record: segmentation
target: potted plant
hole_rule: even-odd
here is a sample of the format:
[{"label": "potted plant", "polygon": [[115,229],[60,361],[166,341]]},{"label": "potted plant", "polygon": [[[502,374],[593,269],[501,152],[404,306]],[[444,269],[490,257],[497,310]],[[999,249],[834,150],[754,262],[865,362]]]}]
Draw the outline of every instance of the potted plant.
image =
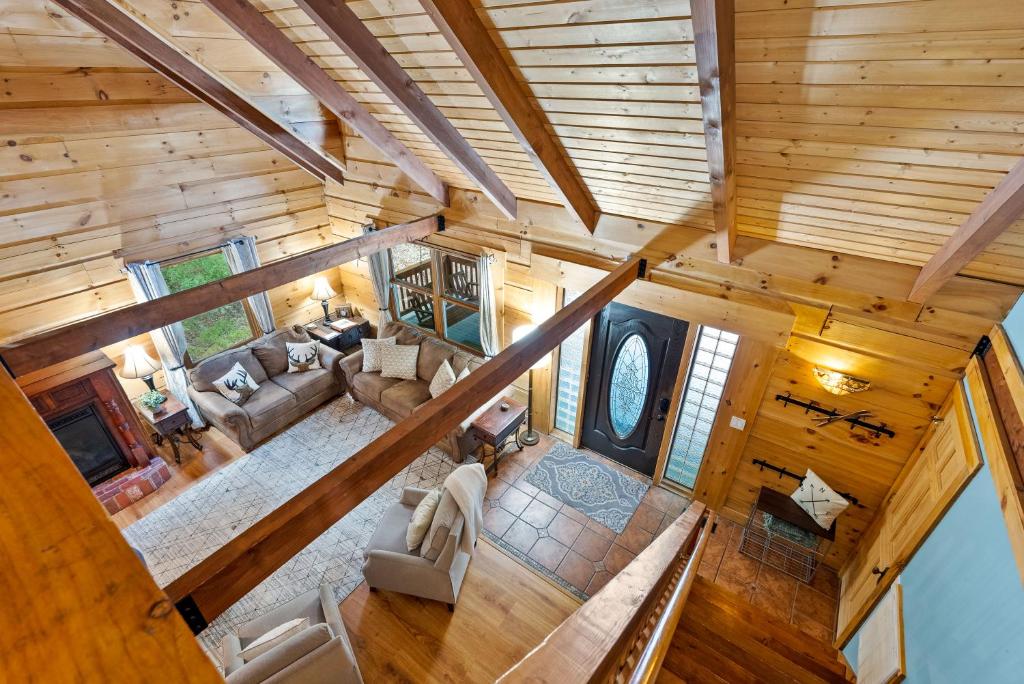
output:
[{"label": "potted plant", "polygon": [[161,393],[155,390],[150,390],[141,396],[140,400],[140,404],[155,414],[161,413],[164,409],[163,405],[166,399]]}]

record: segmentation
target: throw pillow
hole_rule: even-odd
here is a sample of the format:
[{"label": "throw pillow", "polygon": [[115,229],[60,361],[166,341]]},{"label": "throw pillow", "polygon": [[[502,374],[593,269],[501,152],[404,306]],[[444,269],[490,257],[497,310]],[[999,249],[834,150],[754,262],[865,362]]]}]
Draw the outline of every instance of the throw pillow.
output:
[{"label": "throw pillow", "polygon": [[463,380],[470,374],[470,370],[469,370],[468,366],[461,371],[456,378],[456,382]]},{"label": "throw pillow", "polygon": [[381,378],[397,378],[405,380],[417,380],[417,360],[420,349],[419,345],[390,345],[381,347]]},{"label": "throw pillow", "polygon": [[445,360],[438,369],[430,383],[429,390],[431,397],[436,398],[453,386],[456,381],[456,376],[449,362]]},{"label": "throw pillow", "polygon": [[409,552],[416,550],[421,544],[430,526],[441,498],[441,490],[433,490],[426,494],[414,510],[407,529],[406,542]]},{"label": "throw pillow", "polygon": [[381,350],[386,347],[396,345],[396,337],[392,336],[387,338],[377,339],[362,338],[361,342],[363,353],[363,359],[362,372],[377,372],[381,371]]},{"label": "throw pillow", "polygon": [[799,488],[791,494],[791,498],[823,528],[828,530],[838,515],[847,508],[849,502],[833,490],[817,475],[812,470],[808,469],[805,477]]},{"label": "throw pillow", "polygon": [[315,341],[297,343],[287,342],[286,345],[288,364],[287,373],[303,372],[309,370],[314,370],[322,368],[319,358],[319,342]]},{"label": "throw pillow", "polygon": [[214,381],[213,385],[224,397],[238,405],[244,404],[260,386],[238,361],[226,374]]},{"label": "throw pillow", "polygon": [[444,547],[457,517],[460,511],[454,497],[446,488],[442,493],[440,500],[431,522],[429,531],[423,541],[419,554],[428,561],[436,561]]},{"label": "throw pillow", "polygon": [[270,630],[256,639],[240,652],[243,661],[247,663],[308,628],[310,618],[306,618],[297,618],[289,621]]}]

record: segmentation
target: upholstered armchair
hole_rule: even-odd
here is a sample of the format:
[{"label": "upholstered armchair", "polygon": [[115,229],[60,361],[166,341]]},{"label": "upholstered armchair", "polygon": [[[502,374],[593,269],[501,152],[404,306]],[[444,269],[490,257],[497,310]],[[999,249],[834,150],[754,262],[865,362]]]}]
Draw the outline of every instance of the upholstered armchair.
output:
[{"label": "upholstered armchair", "polygon": [[[332,590],[328,584],[322,584],[319,589],[305,593],[271,612],[243,626],[235,633],[226,635],[222,642],[222,657],[226,679],[229,684],[329,684],[362,684],[362,678]],[[262,635],[276,627],[297,618],[308,618],[309,627],[248,662],[243,662],[241,651]]]},{"label": "upholstered armchair", "polygon": [[[435,559],[429,549],[423,556],[420,547],[410,552],[406,544],[406,532],[414,510],[428,490],[408,486],[403,491],[400,501],[385,511],[374,534],[364,552],[363,575],[372,592],[379,589],[398,592],[446,603],[453,610],[471,557],[460,548],[465,522],[461,512],[456,513],[448,533],[440,547]],[[430,544],[429,536],[423,543]]]}]

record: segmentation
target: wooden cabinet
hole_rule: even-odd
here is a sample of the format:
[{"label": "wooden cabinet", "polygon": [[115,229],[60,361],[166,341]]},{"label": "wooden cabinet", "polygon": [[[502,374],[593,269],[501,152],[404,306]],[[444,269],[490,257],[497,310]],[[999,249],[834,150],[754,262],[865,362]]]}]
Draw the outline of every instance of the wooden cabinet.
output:
[{"label": "wooden cabinet", "polygon": [[933,424],[923,437],[920,444],[894,484],[874,521],[863,537],[856,551],[840,573],[841,591],[838,621],[838,644],[845,643],[891,584],[981,464],[980,454],[963,387],[958,384]]}]

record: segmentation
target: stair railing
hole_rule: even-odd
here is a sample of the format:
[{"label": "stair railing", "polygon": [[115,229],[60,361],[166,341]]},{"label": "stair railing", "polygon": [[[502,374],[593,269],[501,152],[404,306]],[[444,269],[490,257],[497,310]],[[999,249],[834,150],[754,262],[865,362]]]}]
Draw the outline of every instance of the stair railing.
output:
[{"label": "stair railing", "polygon": [[[582,684],[586,682],[628,682],[640,666],[654,675],[659,668],[679,618],[675,613],[680,613],[700,563],[710,530],[704,504],[695,502],[628,565],[560,625],[538,646],[500,678],[497,682],[551,682],[557,684]],[[651,641],[657,642],[651,654],[646,654]]]}]

